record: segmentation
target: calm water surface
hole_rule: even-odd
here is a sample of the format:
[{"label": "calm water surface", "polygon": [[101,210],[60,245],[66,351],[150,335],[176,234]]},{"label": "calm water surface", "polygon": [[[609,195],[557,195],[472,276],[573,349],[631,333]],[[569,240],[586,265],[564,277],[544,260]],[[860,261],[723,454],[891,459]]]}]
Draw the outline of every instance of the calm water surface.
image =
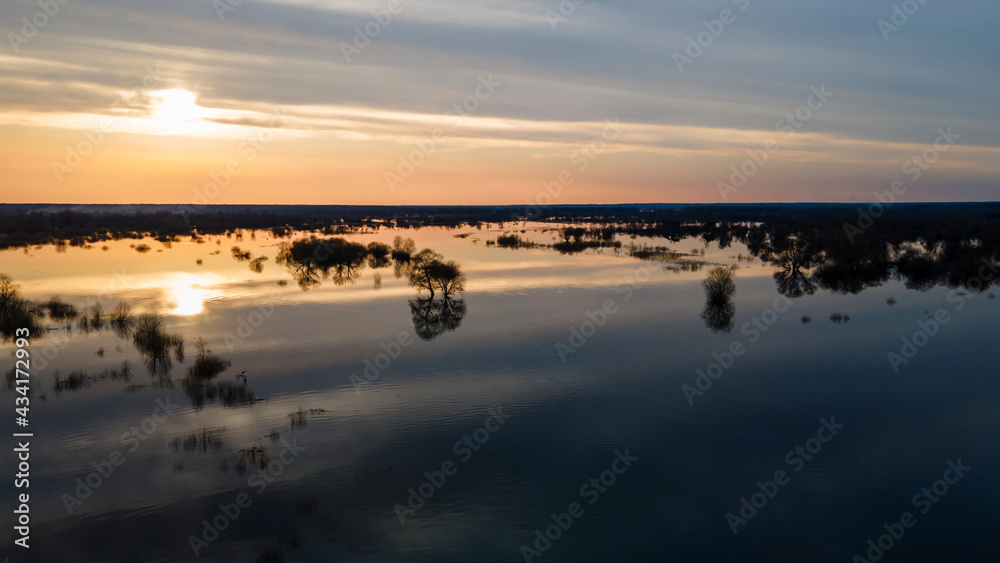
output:
[{"label": "calm water surface", "polygon": [[[305,292],[275,259],[280,240],[265,232],[193,242],[118,241],[88,249],[45,247],[0,252],[0,271],[14,277],[30,300],[59,296],[83,310],[99,299],[162,315],[166,331],[184,338],[184,359],[173,357],[166,375],[153,376],[129,337],[50,320],[51,333],[33,340],[31,561],[256,561],[455,561],[852,561],[907,511],[917,522],[885,554],[883,561],[994,561],[1000,487],[997,316],[1000,304],[987,293],[936,287],[916,292],[895,279],[855,294],[819,290],[793,299],[779,294],[773,266],[751,259],[739,243],[724,249],[698,241],[645,241],[693,254],[676,261],[641,261],[608,248],[563,256],[550,248],[505,249],[486,245],[501,229],[426,229],[346,235],[351,241],[391,243],[397,233],[458,262],[468,278],[460,307],[429,313],[409,305],[418,293],[389,268],[364,268],[352,284],[328,279]],[[235,375],[245,370],[252,402],[228,406],[216,396],[197,400],[182,382],[195,361],[197,337],[231,365],[213,380],[242,387]],[[702,279],[715,264],[736,264],[734,309],[708,315]],[[888,358],[942,309],[950,319],[895,371]],[[957,460],[970,468],[933,499],[913,498],[940,480]],[[232,245],[268,259],[258,274],[230,254]],[[521,236],[548,244],[556,236],[536,225]],[[6,478],[0,488],[4,506],[13,506],[15,490]],[[3,358],[13,367],[13,344],[2,343]],[[115,376],[123,361],[131,362],[131,376]],[[152,248],[143,254],[130,247],[143,242]],[[89,376],[66,385],[73,372]]]}]

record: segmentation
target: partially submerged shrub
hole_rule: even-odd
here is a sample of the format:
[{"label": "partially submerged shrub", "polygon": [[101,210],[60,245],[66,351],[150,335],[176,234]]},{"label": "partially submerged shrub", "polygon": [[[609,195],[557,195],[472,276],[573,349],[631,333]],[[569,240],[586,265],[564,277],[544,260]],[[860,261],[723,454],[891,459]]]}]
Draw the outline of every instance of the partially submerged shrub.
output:
[{"label": "partially submerged shrub", "polygon": [[61,321],[62,320],[70,320],[75,318],[79,315],[76,307],[71,304],[63,302],[58,296],[54,296],[47,301],[43,303],[43,307],[47,310],[49,317],[53,320]]},{"label": "partially submerged shrub", "polygon": [[16,338],[18,329],[27,328],[32,336],[41,331],[42,327],[40,317],[44,314],[40,306],[21,297],[19,285],[14,283],[11,277],[5,274],[0,274],[0,339],[5,340]]}]

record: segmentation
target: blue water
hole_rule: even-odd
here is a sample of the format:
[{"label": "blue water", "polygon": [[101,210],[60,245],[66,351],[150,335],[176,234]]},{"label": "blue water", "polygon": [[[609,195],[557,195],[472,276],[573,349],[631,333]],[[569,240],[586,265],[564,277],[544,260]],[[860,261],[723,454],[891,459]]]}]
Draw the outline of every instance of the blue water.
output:
[{"label": "blue water", "polygon": [[[122,266],[134,282],[112,295],[163,315],[167,331],[185,338],[185,359],[173,362],[170,385],[149,375],[131,341],[107,331],[56,330],[32,343],[32,353],[59,352],[33,375],[30,557],[3,542],[11,561],[253,561],[266,552],[290,561],[850,561],[909,511],[917,522],[886,550],[883,561],[986,561],[995,558],[994,531],[997,525],[1000,411],[996,337],[998,302],[984,292],[957,299],[953,288],[908,291],[898,279],[854,295],[824,291],[785,302],[777,291],[772,266],[739,261],[731,332],[712,332],[701,317],[706,298],[700,283],[711,265],[730,262],[741,249],[709,247],[701,271],[679,272],[608,251],[563,256],[545,248],[511,250],[485,246],[487,231],[460,240],[449,230],[401,232],[459,262],[468,277],[461,323],[427,341],[417,336],[407,302],[417,293],[389,269],[364,271],[356,285],[301,290],[273,257],[276,242],[263,235],[243,245],[272,258],[256,275],[226,255],[208,257],[220,245],[181,245],[140,256],[121,241],[109,251],[71,249],[68,254],[3,252],[2,266],[33,300],[59,293],[82,309],[99,297],[110,271]],[[200,337],[232,366],[216,378],[231,383],[243,369],[257,401],[248,406],[193,405],[180,382],[195,359],[193,339]],[[896,373],[887,357],[941,308],[950,318]],[[129,382],[104,379],[78,390],[55,391],[54,380],[78,369],[95,374],[129,360],[133,373]],[[734,532],[728,517],[781,470],[788,480]],[[913,497],[942,478],[957,460],[971,468],[931,504]],[[117,450],[124,460],[82,501],[76,489]],[[250,447],[267,455],[263,476],[251,460],[241,475],[239,461]],[[683,386],[697,387],[699,370],[719,375],[689,401]],[[592,332],[586,322],[610,300],[614,310]],[[214,438],[185,450],[182,440],[207,428]],[[383,366],[371,382],[356,387],[368,361]],[[4,506],[13,506],[15,490],[7,478],[0,487]],[[150,425],[158,401],[177,406]],[[835,435],[820,431],[823,418],[842,426]],[[396,231],[354,238],[390,242]],[[175,274],[201,276],[178,289]],[[12,343],[2,344],[3,357],[13,366]],[[5,509],[1,524],[10,531],[14,515]],[[577,349],[571,329],[589,334]],[[199,303],[178,313],[185,294]],[[849,322],[831,322],[834,311],[850,315]],[[9,453],[2,460],[5,475],[14,467]],[[217,516],[226,529],[205,530]],[[382,273],[382,288],[373,289],[373,273]],[[699,241],[681,241],[677,250],[687,251]],[[807,461],[794,448],[815,448]],[[730,359],[726,354],[736,343],[743,353]],[[3,401],[13,405],[14,391],[4,390]],[[412,502],[422,486],[430,497]]]}]

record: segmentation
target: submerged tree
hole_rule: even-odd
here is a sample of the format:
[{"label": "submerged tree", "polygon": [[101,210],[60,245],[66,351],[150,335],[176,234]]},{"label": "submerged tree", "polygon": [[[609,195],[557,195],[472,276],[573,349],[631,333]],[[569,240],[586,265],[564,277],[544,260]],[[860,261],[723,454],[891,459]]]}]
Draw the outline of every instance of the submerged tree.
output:
[{"label": "submerged tree", "polygon": [[58,296],[54,296],[42,304],[43,308],[48,311],[48,315],[52,320],[59,321],[75,319],[79,314],[78,310],[74,305],[63,302]]},{"label": "submerged tree", "polygon": [[388,245],[377,241],[369,243],[367,247],[368,255],[368,264],[371,268],[376,269],[387,267],[391,264],[390,255],[392,251],[391,247]]},{"label": "submerged tree", "polygon": [[454,261],[443,262],[441,255],[434,252],[427,248],[414,257],[411,265],[408,283],[419,291],[428,290],[432,299],[439,290],[446,297],[464,290],[465,277],[460,268]]},{"label": "submerged tree", "polygon": [[394,275],[397,280],[404,275],[409,275],[411,266],[411,261],[416,249],[416,244],[412,239],[395,236],[390,254],[393,262]]},{"label": "submerged tree", "polygon": [[701,317],[713,332],[720,332],[729,333],[734,326],[735,306],[733,299],[736,290],[734,281],[735,267],[727,267],[721,266],[711,269],[702,284],[706,294],[706,304]]},{"label": "submerged tree", "polygon": [[119,302],[109,315],[108,323],[115,332],[120,338],[124,338],[128,333],[132,326],[135,320],[130,306],[124,302]]},{"label": "submerged tree", "polygon": [[763,246],[760,257],[762,261],[773,263],[782,269],[793,272],[811,268],[821,259],[820,246],[811,235],[805,235],[793,237],[778,233],[772,235],[772,240]]},{"label": "submerged tree", "polygon": [[167,376],[171,372],[173,357],[179,362],[184,360],[183,338],[178,335],[172,335],[166,332],[161,318],[155,314],[143,314],[137,318],[132,336],[134,345],[141,355],[150,375],[162,378]]},{"label": "submerged tree", "polygon": [[0,274],[0,340],[6,341],[21,336],[29,336],[23,334],[17,335],[17,329],[28,329],[30,336],[37,336],[42,329],[40,308],[34,303],[22,298],[20,294],[20,286],[13,282],[12,278],[5,274]]},{"label": "submerged tree", "polygon": [[837,293],[856,294],[868,288],[882,286],[892,275],[892,265],[889,253],[890,246],[879,238],[860,238],[852,242],[845,237],[838,237],[823,244],[822,260],[818,264],[813,277],[820,287]]},{"label": "submerged tree", "polygon": [[193,365],[188,368],[188,377],[198,381],[204,381],[212,379],[232,365],[230,361],[218,357],[207,347],[207,343],[203,338],[199,337],[195,342],[196,344],[197,354]]},{"label": "submerged tree", "polygon": [[419,296],[409,301],[411,316],[416,332],[421,339],[430,340],[447,331],[453,331],[458,327],[467,312],[464,300],[453,296],[464,291],[466,278],[458,264],[453,261],[443,261],[443,257],[428,248],[409,259],[409,284],[421,292],[426,289],[429,293],[428,297]]},{"label": "submerged tree", "polygon": [[0,315],[10,315],[14,310],[17,304],[21,301],[19,295],[20,286],[14,283],[12,278],[6,274],[0,274]]},{"label": "submerged tree", "polygon": [[392,259],[398,262],[408,262],[416,250],[416,243],[411,239],[402,237],[397,235],[394,239],[391,254]]},{"label": "submerged tree", "polygon": [[268,260],[268,256],[260,256],[249,261],[248,268],[254,273],[259,274],[263,272],[264,263]]},{"label": "submerged tree", "polygon": [[719,301],[730,300],[735,294],[735,285],[734,281],[735,267],[730,267],[720,266],[709,271],[702,285],[709,301]]},{"label": "submerged tree", "polygon": [[193,365],[189,367],[187,375],[182,381],[184,391],[196,409],[202,408],[204,404],[219,401],[223,406],[230,407],[246,406],[251,405],[255,402],[254,392],[242,385],[232,382],[214,382],[213,380],[231,366],[231,361],[216,356],[208,347],[204,339],[199,338],[195,341],[197,354]]},{"label": "submerged tree", "polygon": [[321,239],[313,236],[290,243],[285,242],[281,243],[276,261],[280,264],[285,264],[303,290],[307,290],[319,285],[321,279],[331,279],[335,285],[343,285],[356,282],[368,257],[368,249],[364,245],[341,238]]}]

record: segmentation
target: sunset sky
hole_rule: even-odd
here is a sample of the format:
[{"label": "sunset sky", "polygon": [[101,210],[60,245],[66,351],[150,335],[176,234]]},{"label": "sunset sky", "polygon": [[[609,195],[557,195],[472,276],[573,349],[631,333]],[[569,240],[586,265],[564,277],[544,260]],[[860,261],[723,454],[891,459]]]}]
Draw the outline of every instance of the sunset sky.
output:
[{"label": "sunset sky", "polygon": [[0,7],[4,39],[0,53],[0,203],[185,203],[482,204],[667,202],[871,201],[898,179],[905,184],[898,201],[979,201],[1000,199],[1000,5],[995,0],[792,2],[765,0],[662,1],[556,0],[129,0],[7,0]]}]

